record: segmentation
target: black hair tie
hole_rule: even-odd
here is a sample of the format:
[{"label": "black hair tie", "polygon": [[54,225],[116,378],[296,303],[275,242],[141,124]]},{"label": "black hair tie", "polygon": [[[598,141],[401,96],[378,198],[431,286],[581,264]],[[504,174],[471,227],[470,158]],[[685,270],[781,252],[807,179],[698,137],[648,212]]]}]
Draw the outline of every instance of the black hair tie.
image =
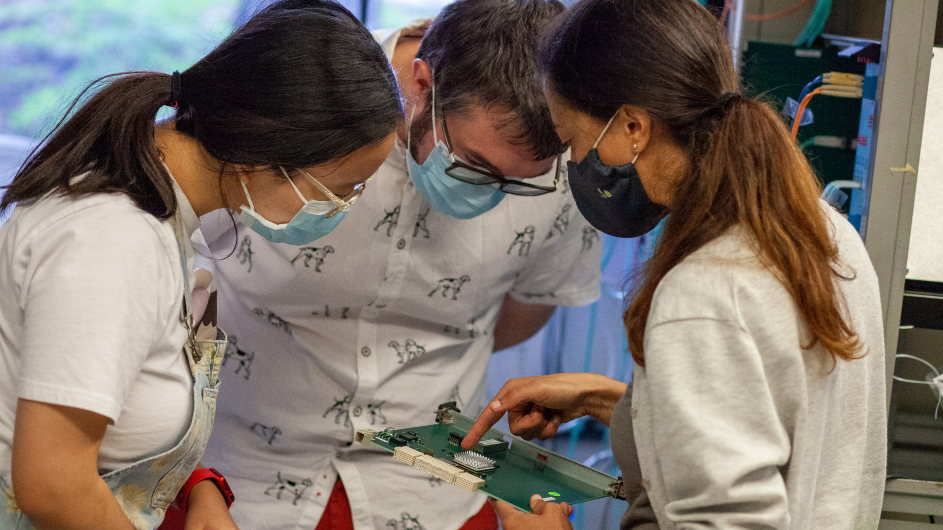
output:
[{"label": "black hair tie", "polygon": [[725,92],[721,97],[717,106],[717,107],[721,112],[722,114],[726,114],[730,109],[733,102],[741,99],[742,97],[740,93],[736,92]]},{"label": "black hair tie", "polygon": [[181,75],[179,71],[174,71],[171,77],[171,92],[170,99],[167,105],[176,109],[182,100],[182,96]]}]

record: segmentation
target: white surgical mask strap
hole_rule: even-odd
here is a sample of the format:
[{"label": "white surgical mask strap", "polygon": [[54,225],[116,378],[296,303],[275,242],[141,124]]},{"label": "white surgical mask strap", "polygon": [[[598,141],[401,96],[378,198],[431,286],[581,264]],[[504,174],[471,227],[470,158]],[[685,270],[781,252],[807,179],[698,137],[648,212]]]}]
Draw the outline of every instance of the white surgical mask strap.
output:
[{"label": "white surgical mask strap", "polygon": [[[433,79],[431,91],[432,91],[432,103],[431,101],[432,109],[431,108],[432,116],[432,131],[435,143],[437,146],[438,142],[436,128],[435,105],[435,84]],[[434,78],[434,73],[432,77]]]},{"label": "white surgical mask strap", "polygon": [[[612,117],[604,128],[593,146],[593,149],[596,149],[602,138],[615,119],[618,114],[618,110]],[[634,157],[631,163],[634,165],[640,153],[636,152]]]},{"label": "white surgical mask strap", "polygon": [[407,127],[407,152],[411,152],[411,131],[413,122],[415,115],[417,105],[414,105],[411,111],[410,119],[409,123]]},{"label": "white surgical mask strap", "polygon": [[306,205],[309,201],[305,198],[294,184],[292,180],[289,176],[287,172],[283,167],[279,166],[279,168],[285,177],[286,177],[300,199],[301,199],[302,203]]},{"label": "white surgical mask strap", "polygon": [[615,118],[618,114],[618,110],[617,113],[612,116],[607,124],[597,139],[593,147],[595,149],[597,148],[599,143],[600,143],[602,138],[608,129],[611,125]]},{"label": "white surgical mask strap", "polygon": [[249,209],[255,212],[253,203],[250,195],[249,194],[248,190],[244,182],[240,180],[240,184],[241,184],[249,204]]}]

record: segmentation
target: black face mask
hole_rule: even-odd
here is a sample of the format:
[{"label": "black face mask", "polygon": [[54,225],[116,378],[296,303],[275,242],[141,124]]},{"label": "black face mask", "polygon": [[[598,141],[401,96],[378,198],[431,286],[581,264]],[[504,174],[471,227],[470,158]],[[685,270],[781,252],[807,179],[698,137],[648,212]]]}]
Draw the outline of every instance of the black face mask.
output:
[{"label": "black face mask", "polygon": [[582,214],[592,226],[605,233],[616,237],[629,238],[641,236],[655,228],[668,213],[668,208],[651,201],[643,186],[633,162],[617,166],[606,165],[599,158],[597,149],[593,147],[579,164],[572,161],[568,161],[568,178],[573,196],[577,206]]}]

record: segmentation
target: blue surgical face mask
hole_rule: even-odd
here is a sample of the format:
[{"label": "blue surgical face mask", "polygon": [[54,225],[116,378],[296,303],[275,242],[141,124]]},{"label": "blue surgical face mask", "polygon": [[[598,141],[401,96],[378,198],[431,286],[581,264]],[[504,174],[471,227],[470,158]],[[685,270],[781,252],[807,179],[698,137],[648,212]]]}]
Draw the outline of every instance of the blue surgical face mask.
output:
[{"label": "blue surgical face mask", "polygon": [[284,243],[297,246],[306,245],[331,232],[346,215],[346,210],[341,210],[330,217],[326,215],[338,208],[333,201],[307,201],[286,173],[286,177],[298,196],[304,205],[288,224],[276,224],[266,219],[254,210],[253,203],[246,186],[241,183],[249,203],[248,208],[243,204],[239,219],[242,223],[267,240],[274,243]]},{"label": "blue surgical face mask", "polygon": [[416,188],[431,206],[435,210],[458,219],[470,219],[493,209],[507,195],[499,189],[488,185],[477,185],[464,182],[447,175],[444,171],[452,164],[447,146],[437,139],[435,115],[435,87],[433,83],[432,90],[432,131],[435,145],[423,164],[418,164],[413,157],[410,149],[412,122],[415,112],[414,106],[407,137],[407,161],[409,173]]}]

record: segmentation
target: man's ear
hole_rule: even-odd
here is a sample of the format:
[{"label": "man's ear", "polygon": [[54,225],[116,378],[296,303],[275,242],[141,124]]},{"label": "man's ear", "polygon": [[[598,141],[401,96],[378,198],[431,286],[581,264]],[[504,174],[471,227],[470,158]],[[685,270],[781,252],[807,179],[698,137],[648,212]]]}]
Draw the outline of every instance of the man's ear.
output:
[{"label": "man's ear", "polygon": [[416,58],[412,64],[412,75],[411,80],[413,91],[417,96],[417,100],[424,98],[426,93],[431,89],[433,81],[433,74],[430,66],[424,60]]}]

